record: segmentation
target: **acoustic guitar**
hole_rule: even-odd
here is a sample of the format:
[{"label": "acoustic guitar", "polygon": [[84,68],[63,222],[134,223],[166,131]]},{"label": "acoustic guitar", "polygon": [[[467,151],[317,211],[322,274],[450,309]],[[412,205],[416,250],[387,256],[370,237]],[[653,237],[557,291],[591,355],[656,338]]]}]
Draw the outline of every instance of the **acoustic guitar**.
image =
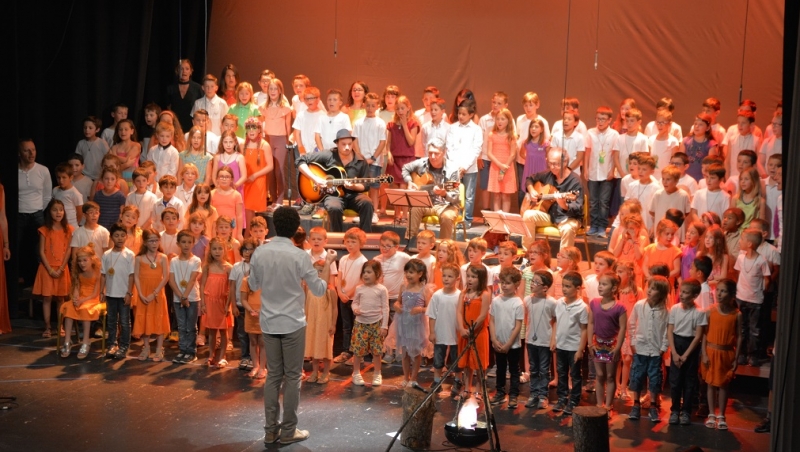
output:
[{"label": "acoustic guitar", "polygon": [[384,175],[374,178],[347,178],[346,171],[340,167],[336,167],[326,168],[319,164],[311,162],[307,164],[309,169],[315,176],[326,179],[327,183],[325,187],[321,187],[316,184],[313,179],[298,171],[298,190],[302,198],[309,203],[319,203],[328,196],[344,197],[345,193],[344,188],[345,183],[361,184],[386,183],[392,184],[393,180],[392,175]]},{"label": "acoustic guitar", "polygon": [[[421,175],[415,172],[411,173],[412,182],[419,187],[419,190],[423,190],[428,192],[432,194],[433,189],[436,185],[434,182],[433,176],[429,173],[426,173]],[[442,188],[447,191],[453,190],[459,187],[460,183],[459,181],[445,181]]]},{"label": "acoustic guitar", "polygon": [[558,199],[566,199],[568,202],[576,199],[579,192],[576,191],[561,193],[553,186],[539,182],[536,182],[533,187],[535,191],[541,195],[541,197],[538,203],[534,204],[530,194],[526,194],[520,207],[520,212],[522,215],[525,211],[533,209],[548,213],[551,206]]}]

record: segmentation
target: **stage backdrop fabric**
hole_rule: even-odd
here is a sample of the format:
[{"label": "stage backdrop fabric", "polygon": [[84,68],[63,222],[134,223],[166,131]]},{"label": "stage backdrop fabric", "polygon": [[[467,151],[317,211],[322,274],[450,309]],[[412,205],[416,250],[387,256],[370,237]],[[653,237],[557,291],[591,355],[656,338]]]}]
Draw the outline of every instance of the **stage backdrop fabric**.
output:
[{"label": "stage backdrop fabric", "polygon": [[504,90],[510,97],[509,107],[514,115],[522,114],[521,97],[527,91],[536,91],[541,99],[540,114],[552,123],[559,119],[560,100],[565,94],[580,98],[582,119],[593,128],[595,108],[605,104],[616,110],[623,98],[633,97],[645,116],[644,124],[654,119],[656,101],[663,96],[673,97],[676,107],[674,120],[687,132],[705,97],[714,96],[722,101],[721,123],[727,127],[735,121],[744,51],[743,96],[758,102],[757,122],[763,129],[769,123],[776,103],[781,99],[784,0],[751,1],[746,15],[747,0],[645,2],[634,0],[459,1],[382,1],[344,0],[300,3],[285,1],[231,0],[213,4],[208,53],[209,71],[217,75],[226,63],[238,65],[242,79],[255,84],[262,69],[272,69],[283,82],[290,97],[292,76],[305,73],[322,92],[332,87],[346,91],[353,81],[362,80],[379,95],[388,84],[396,84],[409,96],[415,109],[420,108],[424,86],[437,85],[449,108],[458,89],[469,88],[476,94],[479,115],[489,111],[491,93]]}]

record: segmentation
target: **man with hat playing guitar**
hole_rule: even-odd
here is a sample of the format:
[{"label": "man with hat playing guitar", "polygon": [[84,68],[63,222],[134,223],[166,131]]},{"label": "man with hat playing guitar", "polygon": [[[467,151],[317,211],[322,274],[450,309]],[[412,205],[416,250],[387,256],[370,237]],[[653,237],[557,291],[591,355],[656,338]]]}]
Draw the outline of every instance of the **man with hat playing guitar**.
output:
[{"label": "man with hat playing guitar", "polygon": [[523,219],[532,236],[523,238],[523,244],[526,249],[533,243],[536,227],[553,226],[558,228],[561,238],[560,249],[574,245],[576,232],[581,226],[583,219],[583,205],[584,201],[583,190],[579,177],[571,171],[565,159],[567,155],[561,148],[550,148],[547,153],[547,163],[549,170],[541,172],[527,178],[526,183],[526,196],[520,209]]},{"label": "man with hat playing guitar", "polygon": [[[296,161],[297,168],[301,175],[299,183],[303,183],[303,176],[310,180],[316,192],[331,192],[320,202],[329,215],[330,227],[331,232],[343,232],[343,215],[344,209],[350,209],[356,211],[359,216],[359,227],[365,232],[371,232],[374,207],[368,196],[364,193],[368,188],[361,180],[367,177],[368,164],[360,157],[355,154],[353,146],[355,139],[348,130],[342,129],[337,132],[335,140],[336,148],[315,153],[307,153],[299,157]],[[309,164],[313,165],[317,169],[343,169],[345,178],[333,181],[325,178],[321,171],[312,171]],[[342,185],[344,190],[338,190],[332,187],[334,183]],[[305,187],[300,187],[301,195]],[[348,179],[358,179],[353,181]]]}]

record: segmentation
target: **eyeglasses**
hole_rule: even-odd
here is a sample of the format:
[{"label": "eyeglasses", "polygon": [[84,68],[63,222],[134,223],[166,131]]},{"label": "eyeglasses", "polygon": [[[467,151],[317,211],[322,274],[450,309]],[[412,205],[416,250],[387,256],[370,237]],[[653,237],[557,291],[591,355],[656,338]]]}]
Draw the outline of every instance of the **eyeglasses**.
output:
[{"label": "eyeglasses", "polygon": [[396,246],[397,245],[391,244],[382,244],[381,243],[380,248],[385,249],[390,249]]},{"label": "eyeglasses", "polygon": [[535,286],[542,286],[545,285],[541,282],[534,280],[533,280],[531,284]]},{"label": "eyeglasses", "polygon": [[231,176],[227,175],[219,175],[218,174],[217,179],[231,179]]},{"label": "eyeglasses", "polygon": [[261,128],[257,125],[248,125],[244,128],[247,130],[257,130]]},{"label": "eyeglasses", "polygon": [[558,255],[557,253],[557,258],[560,259],[566,259],[573,260],[567,255],[563,254],[559,253]]},{"label": "eyeglasses", "polygon": [[656,124],[659,125],[663,126],[668,124],[670,122],[664,121],[656,121]]},{"label": "eyeglasses", "polygon": [[306,97],[304,98],[307,102],[308,101],[314,100],[319,98],[317,97]]}]

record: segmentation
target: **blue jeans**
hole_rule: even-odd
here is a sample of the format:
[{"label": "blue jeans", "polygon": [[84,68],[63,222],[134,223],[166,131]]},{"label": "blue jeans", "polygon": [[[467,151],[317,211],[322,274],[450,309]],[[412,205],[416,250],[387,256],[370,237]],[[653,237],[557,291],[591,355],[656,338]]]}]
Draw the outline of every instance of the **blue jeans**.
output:
[{"label": "blue jeans", "polygon": [[248,333],[244,330],[245,316],[245,312],[243,308],[239,306],[239,315],[234,318],[235,324],[235,328],[237,336],[240,342],[241,352],[241,359],[250,359],[249,341]]},{"label": "blue jeans", "polygon": [[339,315],[342,321],[342,325],[343,335],[342,350],[352,354],[351,346],[353,323],[354,318],[352,308],[352,301],[342,302],[340,299],[339,304]]},{"label": "blue jeans", "polygon": [[599,181],[588,180],[590,212],[590,224],[592,228],[598,228],[604,231],[608,225],[609,207],[614,186],[614,182],[606,180]]},{"label": "blue jeans", "polygon": [[[576,351],[569,351],[556,348],[556,359],[558,379],[557,393],[559,402],[572,404],[574,406],[579,405],[582,389],[581,362],[575,363],[575,357]],[[572,388],[569,387],[569,380],[570,376],[572,380]]]},{"label": "blue jeans", "polygon": [[178,324],[179,340],[179,351],[185,354],[187,353],[196,354],[196,340],[197,332],[198,306],[198,302],[190,302],[188,307],[182,307],[179,302],[174,304]]},{"label": "blue jeans", "polygon": [[551,353],[549,347],[539,346],[531,344],[527,344],[527,348],[530,372],[530,396],[547,399],[548,397],[548,386],[550,377]]},{"label": "blue jeans", "polygon": [[[125,304],[124,298],[110,297],[106,297],[107,313],[107,320],[108,342],[110,346],[116,345],[123,349],[128,349],[130,345],[131,331],[131,308],[129,304]],[[120,325],[121,333],[118,339],[117,332],[118,322]]]},{"label": "blue jeans", "polygon": [[473,220],[473,213],[475,202],[476,185],[478,177],[478,172],[474,173],[465,173],[462,178],[462,182],[465,186],[465,220],[471,223]]}]

